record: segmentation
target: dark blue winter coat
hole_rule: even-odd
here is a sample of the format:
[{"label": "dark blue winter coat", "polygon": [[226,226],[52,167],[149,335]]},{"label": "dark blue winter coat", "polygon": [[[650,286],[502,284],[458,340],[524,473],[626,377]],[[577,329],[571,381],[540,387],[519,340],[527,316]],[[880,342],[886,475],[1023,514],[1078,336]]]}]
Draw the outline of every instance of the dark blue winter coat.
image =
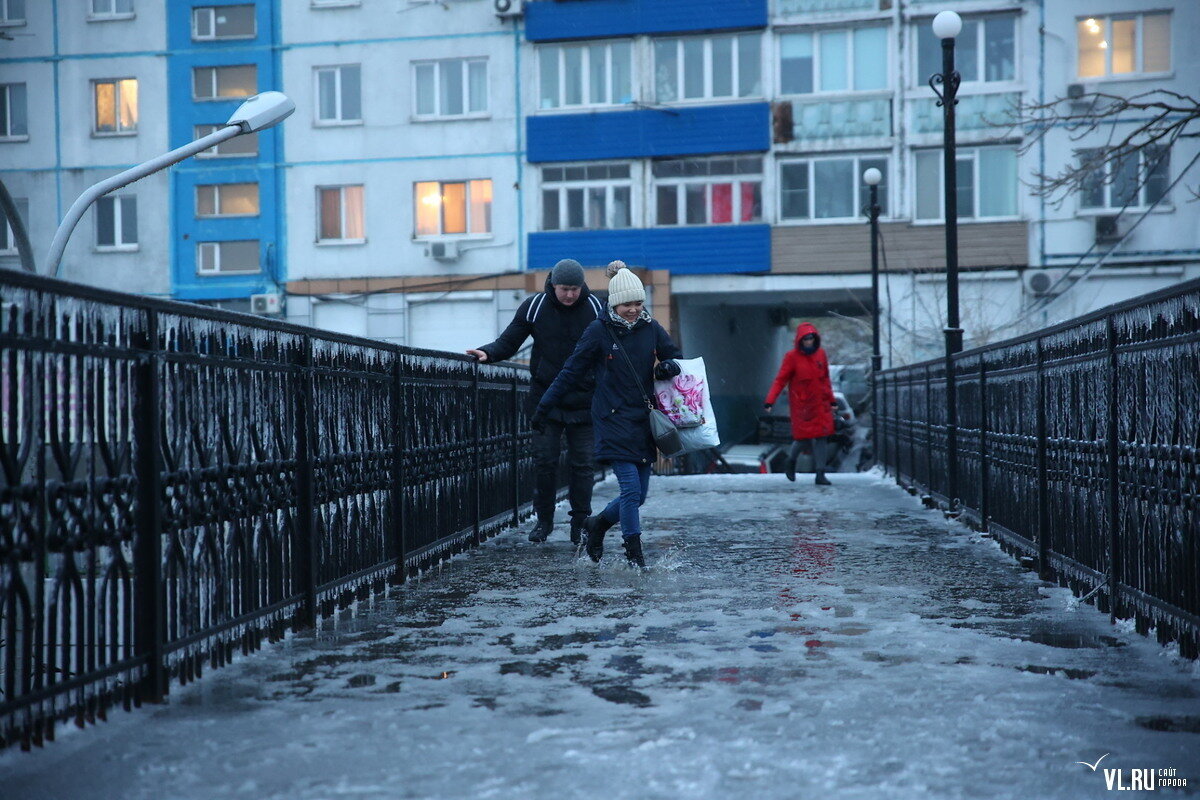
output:
[{"label": "dark blue winter coat", "polygon": [[[649,422],[648,409],[644,397],[653,397],[653,370],[656,362],[679,358],[682,353],[661,325],[652,319],[639,319],[631,330],[607,317],[592,322],[584,331],[574,351],[540,401],[537,411],[544,416],[574,387],[584,382],[594,373],[596,386],[592,401],[592,418],[596,439],[595,458],[600,462],[624,461],[638,463],[652,463],[657,457]],[[637,373],[640,389],[627,362],[617,348],[614,337],[620,341]]]}]

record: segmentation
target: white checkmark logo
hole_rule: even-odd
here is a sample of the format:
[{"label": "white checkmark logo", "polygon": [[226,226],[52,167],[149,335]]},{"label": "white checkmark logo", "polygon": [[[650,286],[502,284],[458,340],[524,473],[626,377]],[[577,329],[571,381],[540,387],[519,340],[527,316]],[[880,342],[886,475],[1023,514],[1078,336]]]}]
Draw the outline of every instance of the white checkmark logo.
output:
[{"label": "white checkmark logo", "polygon": [[1103,759],[1109,755],[1108,752],[1102,756],[1093,764],[1086,762],[1074,762],[1080,764],[1087,766],[1094,772],[1097,768],[1099,764]]}]

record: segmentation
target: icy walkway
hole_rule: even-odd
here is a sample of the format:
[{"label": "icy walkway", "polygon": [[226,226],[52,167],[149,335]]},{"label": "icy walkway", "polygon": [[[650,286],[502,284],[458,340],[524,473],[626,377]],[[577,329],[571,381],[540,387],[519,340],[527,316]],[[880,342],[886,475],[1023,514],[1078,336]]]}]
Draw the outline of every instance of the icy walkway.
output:
[{"label": "icy walkway", "polygon": [[[992,541],[945,521],[885,480],[843,473],[829,489],[775,475],[653,479],[646,514],[650,573],[634,574],[611,555],[600,568],[574,558],[561,526],[544,546],[511,532],[314,636],[296,637],[174,692],[170,705],[126,714],[32,754],[0,753],[0,798],[51,800],[291,800],[429,798],[1093,798],[1108,796],[1103,769],[1120,769],[1126,786],[1134,768],[1176,769],[1188,789],[1159,789],[1153,796],[1195,796],[1200,785],[1200,669],[1135,633],[1108,625],[1107,617],[1020,569]],[[599,499],[613,495],[612,482],[598,487]],[[1083,764],[1107,755],[1095,773]]]}]

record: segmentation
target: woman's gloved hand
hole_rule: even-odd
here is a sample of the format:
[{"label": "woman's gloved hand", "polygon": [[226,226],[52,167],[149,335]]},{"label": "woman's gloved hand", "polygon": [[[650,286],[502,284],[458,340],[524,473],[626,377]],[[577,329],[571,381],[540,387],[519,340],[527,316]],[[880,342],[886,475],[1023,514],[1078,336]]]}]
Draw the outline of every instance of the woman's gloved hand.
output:
[{"label": "woman's gloved hand", "polygon": [[681,369],[677,362],[673,360],[661,361],[655,366],[653,375],[656,380],[668,380],[680,374]]}]

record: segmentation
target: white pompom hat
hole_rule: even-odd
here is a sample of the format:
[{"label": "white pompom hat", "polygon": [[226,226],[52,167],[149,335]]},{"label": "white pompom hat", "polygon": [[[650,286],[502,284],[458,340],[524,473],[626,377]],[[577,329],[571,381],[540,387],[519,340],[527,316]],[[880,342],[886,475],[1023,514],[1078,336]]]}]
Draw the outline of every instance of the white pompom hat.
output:
[{"label": "white pompom hat", "polygon": [[610,278],[609,287],[608,306],[613,307],[621,304],[639,301],[645,302],[646,294],[642,282],[626,266],[624,262],[618,260],[610,263],[606,271]]}]

